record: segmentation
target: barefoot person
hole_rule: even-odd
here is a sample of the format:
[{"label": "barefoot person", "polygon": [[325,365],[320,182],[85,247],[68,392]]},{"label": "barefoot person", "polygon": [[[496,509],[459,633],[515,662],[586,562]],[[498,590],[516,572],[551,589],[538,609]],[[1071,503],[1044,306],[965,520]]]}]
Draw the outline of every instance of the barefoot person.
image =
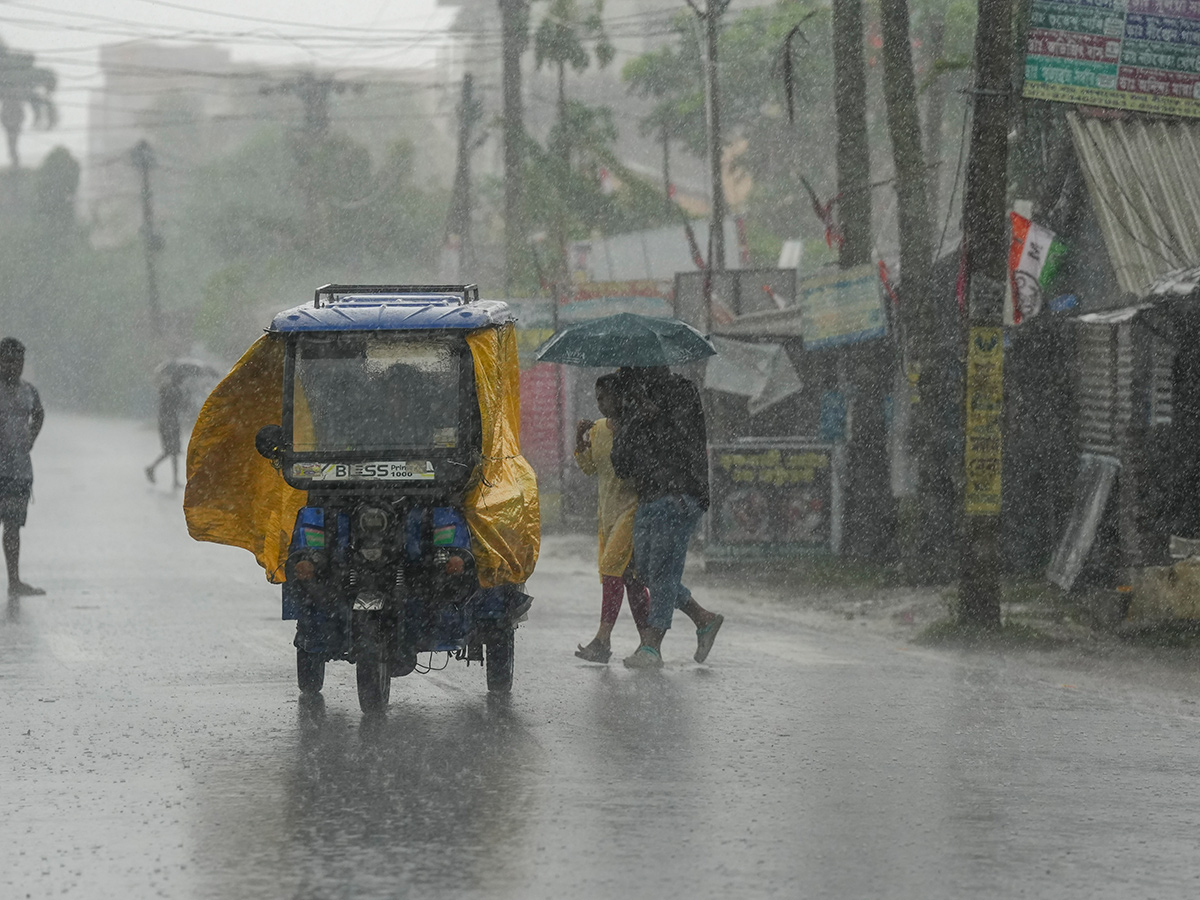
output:
[{"label": "barefoot person", "polygon": [[614,372],[600,377],[595,384],[597,406],[604,417],[596,421],[582,420],[577,424],[575,460],[584,475],[597,477],[598,486],[598,512],[599,570],[602,587],[602,604],[600,624],[596,635],[588,645],[579,647],[574,655],[588,661],[606,663],[611,655],[611,634],[620,612],[623,596],[628,596],[630,609],[640,634],[646,628],[649,603],[647,588],[635,579],[631,565],[633,550],[633,524],[638,499],[633,484],[616,477],[611,464],[612,434],[611,425],[618,411],[619,378]]},{"label": "barefoot person", "polygon": [[44,412],[36,389],[21,378],[24,369],[25,347],[13,337],[5,337],[0,342],[0,522],[3,528],[2,542],[7,571],[9,598],[42,595],[44,591],[21,581],[19,575],[20,529],[25,525],[27,509],[32,493],[33,474],[30,451],[43,426]]},{"label": "barefoot person", "polygon": [[674,609],[679,609],[691,618],[697,629],[696,662],[705,662],[724,618],[701,607],[681,582],[689,539],[709,504],[705,416],[697,388],[690,380],[664,367],[620,370],[632,380],[628,398],[617,421],[611,457],[615,475],[634,481],[639,499],[634,522],[634,566],[650,590],[649,627],[644,630],[642,646],[623,662],[629,668],[661,668],[661,643],[672,622]]}]

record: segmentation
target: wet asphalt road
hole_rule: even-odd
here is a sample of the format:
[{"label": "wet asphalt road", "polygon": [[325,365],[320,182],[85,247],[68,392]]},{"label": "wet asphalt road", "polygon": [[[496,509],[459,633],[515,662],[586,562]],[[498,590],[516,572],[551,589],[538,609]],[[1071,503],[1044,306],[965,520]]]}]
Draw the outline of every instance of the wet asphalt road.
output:
[{"label": "wet asphalt road", "polygon": [[[486,696],[482,669],[452,662],[445,672],[396,680],[386,720],[363,720],[347,665],[330,665],[322,705],[301,705],[295,688],[291,623],[278,621],[278,595],[245,552],[187,539],[176,493],[146,485],[140,469],[157,451],[152,429],[52,414],[35,457],[38,482],[25,538],[24,573],[49,593],[11,606],[0,626],[0,897],[171,898],[709,898],[1099,898],[1200,896],[1200,721],[1174,698],[994,655],[924,651],[874,638],[814,631],[751,603],[697,591],[701,602],[732,613],[707,666],[690,662],[694,642],[682,628],[668,637],[666,671],[646,674],[579,663],[570,651],[593,630],[599,595],[591,560],[571,552],[578,542],[550,540],[531,591],[537,597],[530,621],[518,632],[516,685],[511,699]],[[618,650],[633,648],[627,613],[618,625]]]}]

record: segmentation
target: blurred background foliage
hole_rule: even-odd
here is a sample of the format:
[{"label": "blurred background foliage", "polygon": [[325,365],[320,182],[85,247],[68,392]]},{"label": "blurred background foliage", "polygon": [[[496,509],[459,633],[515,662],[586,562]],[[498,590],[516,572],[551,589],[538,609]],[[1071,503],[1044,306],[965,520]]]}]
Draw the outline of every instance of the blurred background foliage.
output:
[{"label": "blurred background foliage", "polygon": [[[0,329],[28,343],[30,372],[49,403],[106,412],[147,414],[154,406],[150,372],[167,355],[200,354],[230,365],[278,310],[307,301],[316,285],[328,282],[438,281],[450,191],[415,179],[412,141],[422,140],[417,126],[375,156],[353,137],[335,131],[303,137],[285,126],[265,123],[245,144],[160,186],[173,201],[155,225],[162,244],[155,256],[167,341],[157,342],[149,317],[144,247],[136,234],[117,246],[92,246],[87,223],[77,219],[80,164],[63,148],[56,149],[37,167],[0,169]],[[527,66],[543,65],[556,75],[555,118],[543,140],[526,137],[524,210],[531,250],[516,294],[546,294],[562,275],[569,241],[678,223],[684,214],[666,195],[662,178],[631,173],[618,150],[623,131],[661,140],[668,162],[682,153],[703,161],[706,149],[702,62],[697,21],[683,5],[664,46],[626,63],[619,75],[629,94],[649,101],[642,116],[627,115],[618,96],[610,106],[590,106],[573,97],[566,71],[587,73],[607,67],[612,52],[593,2],[534,3]],[[752,266],[773,266],[783,239],[804,239],[806,268],[833,260],[804,181],[826,202],[837,193],[830,23],[827,7],[797,0],[782,0],[769,6],[729,10],[720,33],[720,88],[727,166],[748,186],[733,210],[745,217]],[[957,162],[976,13],[967,0],[912,0],[913,46],[931,175],[938,197],[933,210],[936,232],[952,221]],[[875,230],[885,246],[895,218],[890,145],[882,96],[878,6],[868,2],[865,34]],[[480,177],[474,192],[475,267],[469,279],[493,287],[503,280],[503,179]],[[168,167],[189,158],[188,141],[198,141],[202,112],[178,97],[168,97],[162,114],[194,127],[165,130],[176,142],[157,148]],[[792,114],[785,90],[784,39],[798,23],[802,33],[791,42]]]}]

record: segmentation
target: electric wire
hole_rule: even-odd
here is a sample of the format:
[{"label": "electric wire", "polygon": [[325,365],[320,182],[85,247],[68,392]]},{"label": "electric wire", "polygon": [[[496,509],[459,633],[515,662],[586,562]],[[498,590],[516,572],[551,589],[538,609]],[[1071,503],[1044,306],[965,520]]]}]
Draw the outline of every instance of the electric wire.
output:
[{"label": "electric wire", "polygon": [[966,136],[972,108],[971,102],[964,100],[964,112],[959,141],[959,151],[952,188],[947,201],[947,209],[935,258],[940,258],[945,248],[945,241],[951,219],[953,215],[955,199],[962,175],[964,157],[967,145]]}]

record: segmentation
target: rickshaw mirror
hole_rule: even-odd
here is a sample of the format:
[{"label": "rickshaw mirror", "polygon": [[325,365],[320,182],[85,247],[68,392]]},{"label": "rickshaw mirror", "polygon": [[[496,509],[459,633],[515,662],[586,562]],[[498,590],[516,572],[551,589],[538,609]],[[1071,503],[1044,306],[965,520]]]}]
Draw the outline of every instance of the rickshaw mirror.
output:
[{"label": "rickshaw mirror", "polygon": [[272,461],[279,461],[283,454],[283,428],[277,424],[268,424],[259,429],[255,437],[255,448],[258,453],[265,458]]}]

